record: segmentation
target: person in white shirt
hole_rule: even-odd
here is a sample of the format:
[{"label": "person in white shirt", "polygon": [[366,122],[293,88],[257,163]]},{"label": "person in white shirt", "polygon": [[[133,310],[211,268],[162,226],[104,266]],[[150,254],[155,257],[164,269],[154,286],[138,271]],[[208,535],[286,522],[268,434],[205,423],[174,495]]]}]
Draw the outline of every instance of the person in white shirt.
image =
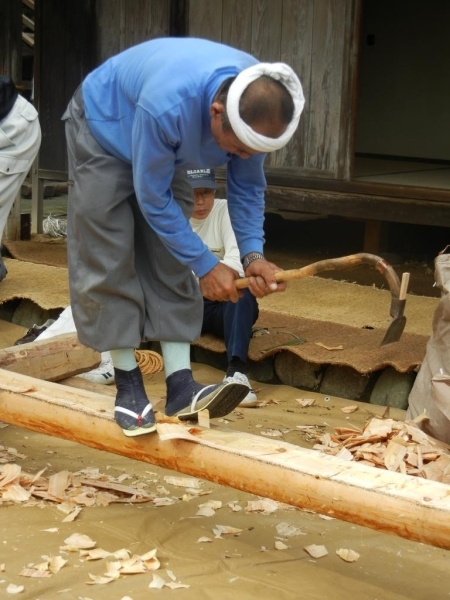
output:
[{"label": "person in white shirt", "polygon": [[[213,301],[203,298],[204,306],[202,333],[211,333],[224,339],[227,352],[228,366],[224,381],[242,383],[249,387],[249,392],[238,406],[245,407],[256,407],[257,398],[245,373],[249,346],[252,335],[252,328],[258,317],[259,310],[256,298],[247,288],[237,302],[227,301]],[[215,199],[215,193],[217,186],[214,169],[199,169],[186,171],[194,193],[194,207],[190,222],[193,229],[215,256],[222,262],[243,277],[244,273],[236,238],[232,228],[226,199]]]}]

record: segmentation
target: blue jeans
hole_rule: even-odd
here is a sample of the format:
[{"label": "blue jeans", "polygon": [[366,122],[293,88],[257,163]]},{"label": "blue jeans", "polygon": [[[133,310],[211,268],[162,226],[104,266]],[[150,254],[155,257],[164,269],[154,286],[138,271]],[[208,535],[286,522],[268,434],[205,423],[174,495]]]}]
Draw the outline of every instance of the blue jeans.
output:
[{"label": "blue jeans", "polygon": [[236,303],[228,301],[223,302],[219,301],[213,301],[203,298],[204,306],[202,333],[211,333],[225,340],[228,362],[234,357],[238,357],[241,361],[245,363],[247,359],[249,345],[252,335],[252,328],[258,317],[259,311],[257,301],[248,289],[244,289],[242,298]]}]

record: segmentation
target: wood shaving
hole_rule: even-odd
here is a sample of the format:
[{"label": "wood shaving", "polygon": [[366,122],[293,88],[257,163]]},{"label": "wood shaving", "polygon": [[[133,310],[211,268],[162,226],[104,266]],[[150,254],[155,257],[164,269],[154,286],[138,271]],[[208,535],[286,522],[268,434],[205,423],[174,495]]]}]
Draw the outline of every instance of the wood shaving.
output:
[{"label": "wood shaving", "polygon": [[164,476],[164,481],[171,485],[179,487],[183,487],[195,489],[199,489],[201,485],[201,481],[199,479],[191,477]]},{"label": "wood shaving", "polygon": [[360,555],[356,552],[351,549],[338,549],[337,551],[336,549],[336,554],[342,559],[347,562],[353,562],[357,561],[360,557]]},{"label": "wood shaving", "polygon": [[282,522],[276,526],[277,534],[285,538],[300,535],[306,535],[301,529],[289,524],[290,523]]},{"label": "wood shaving", "polygon": [[282,542],[278,540],[276,540],[275,543],[275,548],[278,550],[284,550],[288,548],[288,546]]},{"label": "wood shaving", "polygon": [[223,534],[228,534],[239,535],[244,530],[237,528],[236,528],[229,526],[217,525],[213,530],[213,532],[216,538],[220,538]]},{"label": "wood shaving", "polygon": [[340,427],[335,428],[334,433],[326,433],[317,437],[314,449],[349,460],[351,454],[352,459],[378,468],[420,477],[445,483],[450,483],[450,450],[446,445],[427,435],[412,422],[405,422],[375,417],[367,422],[363,429]]},{"label": "wood shaving", "polygon": [[320,558],[325,556],[328,555],[328,551],[324,545],[320,545],[312,544],[313,545],[306,546],[305,545],[304,550],[314,558]]},{"label": "wood shaving", "polygon": [[81,471],[74,473],[67,471],[62,471],[47,478],[42,476],[44,469],[35,475],[22,471],[21,466],[11,463],[0,465],[0,504],[21,503],[29,506],[33,505],[34,499],[38,499],[58,504],[58,509],[66,515],[65,522],[73,521],[78,515],[82,506],[106,506],[112,503],[128,502],[135,503],[152,501],[153,496],[142,490],[141,482],[128,486],[115,482],[114,477],[102,474],[95,469],[88,472],[93,477],[89,480],[83,476],[86,471]]},{"label": "wood shaving", "polygon": [[329,351],[342,350],[344,349],[344,346],[340,345],[336,346],[328,346],[320,342],[315,342],[315,346],[316,345],[324,349]]},{"label": "wood shaving", "polygon": [[315,399],[311,398],[305,398],[301,399],[296,399],[296,401],[300,406],[305,407],[311,406],[314,405],[315,401]]},{"label": "wood shaving", "polygon": [[267,515],[271,514],[280,508],[280,504],[276,501],[269,499],[262,499],[254,501],[247,501],[246,512],[258,512]]},{"label": "wood shaving", "polygon": [[356,405],[348,405],[350,406],[343,407],[342,406],[341,411],[347,414],[350,414],[358,410],[358,406]]}]

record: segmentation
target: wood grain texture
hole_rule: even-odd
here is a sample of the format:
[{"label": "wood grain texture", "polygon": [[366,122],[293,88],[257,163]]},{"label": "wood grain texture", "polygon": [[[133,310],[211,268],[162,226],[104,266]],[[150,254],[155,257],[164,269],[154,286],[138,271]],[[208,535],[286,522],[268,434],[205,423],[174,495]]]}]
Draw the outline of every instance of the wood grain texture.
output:
[{"label": "wood grain texture", "polygon": [[94,350],[83,345],[79,342],[76,334],[64,334],[50,338],[8,348],[0,349],[0,369],[23,374],[48,381],[55,381],[65,378],[96,368],[100,363],[100,354]]}]

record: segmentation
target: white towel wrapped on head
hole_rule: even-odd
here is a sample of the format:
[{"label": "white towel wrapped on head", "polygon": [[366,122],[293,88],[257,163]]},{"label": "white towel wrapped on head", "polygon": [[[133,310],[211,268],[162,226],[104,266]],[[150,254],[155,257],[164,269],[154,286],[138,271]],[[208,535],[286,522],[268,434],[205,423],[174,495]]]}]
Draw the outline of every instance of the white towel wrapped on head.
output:
[{"label": "white towel wrapped on head", "polygon": [[[234,132],[241,142],[247,146],[259,152],[272,152],[285,146],[291,138],[298,126],[299,121],[305,102],[302,87],[299,79],[291,67],[284,63],[259,63],[242,71],[231,84],[228,94],[226,108],[229,121]],[[277,138],[270,138],[256,132],[241,119],[239,112],[239,103],[242,95],[248,85],[263,75],[269,76],[283,84],[289,92],[294,103],[294,113],[291,121],[282,135]]]}]

